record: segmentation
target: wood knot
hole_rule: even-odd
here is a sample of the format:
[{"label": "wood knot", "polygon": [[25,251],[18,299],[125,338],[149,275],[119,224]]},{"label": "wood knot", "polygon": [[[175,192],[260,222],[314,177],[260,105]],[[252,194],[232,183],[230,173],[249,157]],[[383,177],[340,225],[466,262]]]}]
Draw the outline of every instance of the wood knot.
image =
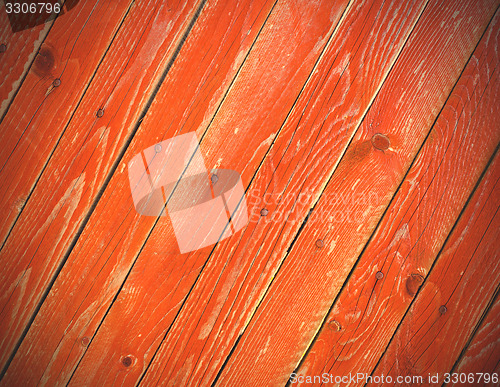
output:
[{"label": "wood knot", "polygon": [[87,347],[90,343],[90,338],[86,336],[81,339],[81,344],[83,347]]},{"label": "wood knot", "polygon": [[413,273],[407,278],[406,283],[406,288],[409,295],[413,297],[417,292],[424,280],[424,278],[421,274]]},{"label": "wood knot", "polygon": [[340,331],[342,328],[341,324],[337,321],[336,320],[332,320],[328,322],[328,326],[334,330],[336,331]]},{"label": "wood knot", "polygon": [[390,141],[388,137],[383,134],[379,133],[376,133],[371,139],[372,144],[374,148],[384,151],[390,147]]},{"label": "wood knot", "polygon": [[50,75],[55,64],[55,58],[53,53],[51,49],[44,47],[39,52],[34,62],[34,67],[33,65],[34,72],[38,75],[42,77]]}]

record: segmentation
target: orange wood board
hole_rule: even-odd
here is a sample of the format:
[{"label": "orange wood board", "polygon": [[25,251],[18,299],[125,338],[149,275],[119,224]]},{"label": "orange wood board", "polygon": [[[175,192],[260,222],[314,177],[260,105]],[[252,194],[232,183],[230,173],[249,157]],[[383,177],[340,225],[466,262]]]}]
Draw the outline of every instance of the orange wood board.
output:
[{"label": "orange wood board", "polygon": [[[198,6],[198,1],[190,1],[176,8],[163,6],[161,1],[148,1],[133,6],[95,76],[94,80],[80,103],[54,153],[0,254],[0,259],[7,271],[3,273],[2,289],[5,295],[1,301],[1,329],[3,362],[25,329],[39,302],[70,246],[76,233],[92,205],[119,155],[134,129],[135,124],[176,48],[175,42],[180,40]],[[19,180],[18,190],[23,183],[26,190],[31,185],[29,181]],[[136,106],[137,110],[130,112],[129,104]],[[171,23],[168,31],[164,28],[164,23]],[[148,23],[150,27],[138,34]],[[156,52],[156,56],[147,53]],[[157,38],[160,33],[163,39]],[[24,307],[19,310],[20,303]]]},{"label": "orange wood board", "polygon": [[500,236],[500,215],[499,208],[500,188],[500,153],[495,158],[453,231],[430,274],[388,347],[374,372],[374,376],[384,375],[390,377],[419,375],[424,377],[429,375],[438,375],[440,382],[450,372],[462,349],[471,335],[484,309],[488,304],[500,282],[500,252],[497,241]]},{"label": "orange wood board", "polygon": [[[229,243],[221,243],[216,249],[167,336],[144,381],[148,385],[163,379],[185,384],[197,380],[205,384],[212,383],[247,320],[251,315],[298,229],[309,208],[320,193],[329,176],[405,42],[423,7],[424,2],[408,5],[403,11],[378,1],[361,2],[348,10],[293,110],[248,190],[250,203],[251,223],[240,236]],[[380,35],[370,33],[379,30],[387,31],[384,38],[393,45],[379,43]],[[371,48],[375,43],[387,48],[374,54]],[[407,19],[398,19],[399,11],[409,15]],[[261,218],[260,211],[265,208],[269,214]],[[201,309],[199,300],[209,300]],[[296,199],[300,194],[301,200],[298,204]]]},{"label": "orange wood board", "polygon": [[[457,23],[471,22],[471,26],[479,23],[485,28],[493,14],[492,3],[457,2],[452,5],[445,1],[428,4],[414,29],[399,58],[377,96],[342,160],[266,294],[222,372],[219,383],[278,384],[286,383],[320,326],[325,315],[366,242],[369,238],[400,183],[481,35],[482,29],[467,28],[459,34],[454,33],[454,23],[448,23],[435,34],[435,20],[453,20],[452,15],[460,9],[463,17]],[[338,192],[347,193],[354,188],[361,194],[372,194],[368,200],[354,200],[350,209],[354,216],[335,221],[327,216],[346,210],[342,202],[331,203],[329,197]],[[440,77],[427,78],[425,72],[414,71],[419,65]],[[384,135],[385,140],[374,137],[378,132]],[[250,353],[259,354],[257,361]],[[427,52],[426,57],[418,56],[422,52]],[[284,348],[295,349],[284,352]]]},{"label": "orange wood board", "polygon": [[[350,278],[327,316],[321,329],[296,374],[320,374],[324,372],[337,375],[346,375],[352,370],[362,373],[371,373],[424,279],[480,176],[500,140],[500,132],[495,123],[500,117],[497,102],[499,95],[497,66],[499,62],[498,53],[493,49],[498,43],[497,16],[492,22],[468,63],[432,129],[431,133],[394,198],[372,239],[363,252]],[[362,352],[367,348],[371,348],[368,356],[361,357],[348,355]]]},{"label": "orange wood board", "polygon": [[[64,0],[63,12],[22,30],[11,27],[4,1],[0,8],[0,386],[35,385],[222,385],[226,386],[327,385],[324,375],[405,376],[424,381],[437,373],[441,384],[447,371],[470,384],[497,384],[500,360],[498,351],[499,301],[498,185],[500,137],[498,61],[500,0],[133,0]],[[34,20],[30,7],[18,17]],[[346,385],[362,385],[367,380],[349,380]]]}]

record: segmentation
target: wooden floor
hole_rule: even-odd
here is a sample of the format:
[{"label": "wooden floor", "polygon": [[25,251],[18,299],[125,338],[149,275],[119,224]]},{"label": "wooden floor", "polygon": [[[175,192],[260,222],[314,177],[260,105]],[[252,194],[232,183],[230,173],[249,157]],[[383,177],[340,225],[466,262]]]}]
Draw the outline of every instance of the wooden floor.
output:
[{"label": "wooden floor", "polygon": [[[83,0],[69,2],[55,20],[13,33],[3,2],[0,6],[0,386],[71,385],[214,385],[243,386],[405,384],[499,385],[500,361],[500,85],[499,78],[500,0]],[[135,209],[129,181],[129,164],[134,156],[157,143],[195,131],[207,169],[231,169],[241,175],[249,223],[220,242],[182,254],[169,216],[144,216]]]}]

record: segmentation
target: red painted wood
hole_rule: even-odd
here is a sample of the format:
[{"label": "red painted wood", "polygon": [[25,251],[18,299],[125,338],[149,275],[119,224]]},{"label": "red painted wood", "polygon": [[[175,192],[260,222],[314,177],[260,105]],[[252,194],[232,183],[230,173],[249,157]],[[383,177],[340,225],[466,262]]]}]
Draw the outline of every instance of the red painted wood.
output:
[{"label": "red painted wood", "polygon": [[[500,376],[500,299],[497,297],[484,319],[481,323],[471,342],[466,349],[457,366],[452,372],[459,374],[474,374],[474,380],[476,385],[485,385],[492,383],[495,372],[499,378]],[[450,383],[450,385],[458,385],[461,383]],[[480,373],[488,374],[481,377]]]},{"label": "red painted wood", "polygon": [[[271,14],[245,64],[203,140],[201,146],[208,167],[229,167],[241,173],[243,182],[247,182],[254,173],[301,89],[343,10],[345,3],[333,4],[327,0],[316,4],[303,1],[294,3],[278,3]],[[112,380],[126,378],[127,383],[133,383],[144,371],[199,272],[212,248],[202,249],[192,254],[178,254],[170,223],[160,222],[155,228],[124,287],[82,361],[72,381],[76,384],[83,383],[91,374],[93,383],[104,384]],[[132,366],[124,367],[122,362],[127,356],[132,359]],[[104,364],[100,370],[94,370],[95,363]],[[155,283],[155,288],[145,285]]]},{"label": "red painted wood", "polygon": [[[2,289],[0,320],[3,360],[11,351],[34,313],[43,293],[49,284],[110,171],[113,164],[129,138],[140,115],[147,103],[190,21],[199,5],[199,0],[166,5],[161,1],[142,1],[133,6],[74,115],[61,140],[0,254]],[[33,367],[24,375],[36,374],[41,368]],[[103,110],[103,116],[97,117],[99,108]],[[24,188],[32,184],[28,181]],[[21,355],[20,362],[25,364]]]},{"label": "red painted wood", "polygon": [[[498,15],[492,22],[463,72],[422,149],[388,209],[386,214],[329,314],[296,374],[305,376],[327,374],[346,376],[353,370],[365,374],[371,373],[424,279],[474,187],[500,140],[500,134],[497,123],[500,119],[500,111],[497,105],[499,95],[497,66],[499,62],[498,51]],[[375,276],[378,271],[383,272],[383,278],[379,280]]]},{"label": "red painted wood", "polygon": [[4,2],[0,2],[0,44],[5,46],[0,48],[0,119],[2,118],[13,99],[22,82],[40,47],[52,25],[53,21],[48,22],[26,30],[15,33],[12,31],[6,11]]},{"label": "red painted wood", "polygon": [[[93,335],[155,220],[154,218],[139,216],[133,206],[125,163],[138,152],[162,139],[184,132],[206,127],[237,72],[274,3],[241,1],[228,3],[209,2],[204,9],[161,88],[155,100],[124,157],[125,161],[116,172],[70,257],[36,319],[12,364],[17,367],[9,376],[25,375],[25,370],[36,369],[36,374],[44,373],[43,381],[67,381],[86,348],[83,344]],[[256,100],[267,100],[262,109],[275,105],[279,113],[269,121],[281,122],[304,82],[321,50],[321,42],[326,43],[327,37],[311,31],[334,29],[328,22],[317,26],[311,25],[295,37],[297,43],[305,39],[307,46],[294,45],[289,56],[277,54],[273,29],[262,32],[265,44],[257,44],[253,55],[248,58],[235,83],[246,84],[250,78],[255,80],[250,89],[257,93]],[[259,117],[247,113],[242,100],[246,101],[247,95],[232,93],[224,99],[228,107],[220,109],[219,116],[231,120],[234,106],[240,106],[242,117],[247,118],[246,123],[250,128]],[[243,129],[234,143],[241,149],[251,136],[253,141],[266,143],[270,131],[262,131],[260,138]],[[269,59],[274,67],[263,68],[260,79],[254,68],[262,57],[272,53]],[[276,20],[277,24],[291,33],[297,25],[297,19]],[[215,120],[210,128],[226,128],[232,134],[235,126]],[[276,80],[275,89],[262,89],[261,84],[265,78]],[[109,364],[122,367],[120,355],[111,359]],[[171,240],[168,247],[177,252],[175,241]],[[132,381],[141,375],[129,374]],[[214,136],[213,146],[217,146],[218,136]],[[207,157],[207,164],[217,160]],[[323,14],[323,18],[329,20],[329,14]],[[267,148],[261,147],[261,157]],[[211,148],[204,147],[205,155]],[[281,45],[287,46],[283,37]],[[279,124],[271,127],[276,131]],[[283,14],[284,8],[277,8]],[[286,43],[290,38],[287,32]]]},{"label": "red painted wood", "polygon": [[[250,204],[251,222],[241,235],[221,244],[217,247],[166,337],[144,380],[144,384],[167,383],[211,384],[265,290],[265,286],[271,279],[307,212],[319,194],[401,49],[426,2],[405,3],[401,8],[378,0],[357,3],[349,9],[282,130],[251,184],[247,196]],[[168,296],[169,287],[154,292],[153,304]],[[264,218],[260,212],[264,206],[269,213]],[[137,275],[135,284],[141,280]],[[383,36],[376,31],[385,31]],[[294,200],[300,196],[300,203]],[[147,312],[149,322],[152,316]]]},{"label": "red painted wood", "polygon": [[[443,380],[444,374],[450,371],[473,331],[489,301],[492,297],[500,281],[500,251],[497,246],[500,235],[500,214],[499,210],[500,186],[500,154],[498,153],[446,243],[444,248],[421,290],[395,334],[387,350],[382,357],[373,375],[382,375],[391,376],[395,379],[399,375],[439,375],[439,380]],[[495,86],[498,91],[498,77]]]},{"label": "red painted wood", "polygon": [[[92,77],[100,60],[102,59],[130,4],[129,0],[117,2],[112,0],[100,1],[81,1],[71,11],[56,19],[50,33],[45,40],[35,61],[21,87],[16,98],[19,103],[14,104],[9,110],[0,125],[0,141],[2,148],[0,155],[0,181],[6,182],[0,186],[0,213],[4,221],[0,224],[0,245],[3,243],[28,197],[30,192],[71,117]],[[1,303],[9,293],[2,293]]]},{"label": "red painted wood", "polygon": [[[383,86],[309,219],[279,271],[222,372],[218,383],[225,385],[281,385],[285,383],[305,352],[356,259],[373,231],[409,166],[495,10],[496,2],[478,2],[462,1],[451,4],[443,1],[428,4],[396,64]],[[344,199],[355,191],[363,194],[350,202],[347,208],[354,216],[335,219],[335,214],[346,214],[346,204],[330,199],[339,193]],[[381,132],[387,139],[373,136]],[[440,24],[436,20],[447,21]]]}]

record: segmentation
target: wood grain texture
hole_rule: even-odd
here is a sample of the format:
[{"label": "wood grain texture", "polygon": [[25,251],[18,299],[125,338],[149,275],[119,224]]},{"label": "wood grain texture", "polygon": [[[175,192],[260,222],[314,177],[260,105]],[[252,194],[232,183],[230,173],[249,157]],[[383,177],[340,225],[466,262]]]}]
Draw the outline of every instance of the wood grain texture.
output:
[{"label": "wood grain texture", "polygon": [[[4,242],[19,213],[28,198],[29,194],[70,119],[103,56],[128,9],[130,1],[102,1],[92,0],[79,3],[72,11],[56,19],[50,33],[45,40],[16,97],[19,102],[11,106],[0,125],[0,142],[3,148],[0,154],[0,180],[6,182],[0,186],[0,212],[4,221],[0,224],[0,245]],[[54,83],[57,78],[61,84],[55,88]]]},{"label": "wood grain texture", "polygon": [[35,58],[40,47],[51,27],[53,22],[52,20],[45,23],[29,29],[15,33],[12,31],[6,11],[4,1],[0,5],[0,45],[5,45],[5,51],[0,52],[0,122],[21,85],[23,80]]},{"label": "wood grain texture", "polygon": [[[499,97],[498,76],[498,15],[493,20],[463,72],[418,156],[390,205],[376,232],[357,263],[356,267],[329,314],[296,374],[301,375],[319,375],[324,372],[335,375],[347,375],[354,370],[361,373],[371,373],[424,279],[474,187],[500,140],[500,132],[497,124],[500,119],[500,112],[497,103]],[[384,275],[382,279],[375,278],[378,271]]]},{"label": "wood grain texture", "polygon": [[[399,6],[381,1],[365,1],[354,4],[347,12],[329,44],[283,128],[254,178],[247,192],[251,222],[241,234],[218,245],[166,337],[144,380],[144,384],[183,384],[212,383],[245,324],[252,314],[312,204],[319,194],[401,49],[426,2],[412,2]],[[162,292],[156,291],[153,304],[168,295],[169,287]],[[269,212],[264,218],[259,212],[264,208]],[[372,50],[373,45],[381,48],[376,51]],[[385,31],[383,36],[377,31]]]},{"label": "wood grain texture", "polygon": [[[122,163],[111,180],[82,235],[59,276],[33,324],[34,329],[29,331],[6,376],[7,381],[25,374],[25,370],[36,370],[35,379],[43,374],[43,382],[48,383],[68,381],[100,323],[126,275],[135,256],[156,219],[142,216],[135,211],[131,196],[126,164],[136,153],[160,140],[163,136],[167,138],[184,131],[188,132],[207,125],[216,111],[234,77],[237,73],[273,5],[273,1],[242,1],[229,3],[221,2],[208,2],[205,6],[162,85],[129,148]],[[131,248],[130,241],[134,238],[138,239],[135,247]],[[116,363],[121,366],[120,357]]]},{"label": "wood grain texture", "polygon": [[423,286],[395,334],[388,348],[380,360],[374,375],[383,374],[394,378],[398,375],[420,375],[424,376],[439,374],[441,381],[445,372],[450,372],[455,362],[474,330],[485,308],[497,289],[500,279],[500,251],[497,246],[500,235],[500,214],[499,210],[500,188],[500,153],[497,152],[494,160],[459,220],[437,261]]},{"label": "wood grain texture", "polygon": [[[80,103],[54,153],[0,254],[3,269],[1,289],[3,293],[0,316],[1,337],[4,343],[3,352],[7,355],[21,335],[72,242],[77,232],[116,160],[130,136],[140,116],[199,5],[199,0],[166,5],[161,1],[144,1],[135,3],[97,72],[91,85]],[[35,377],[40,368],[31,367],[29,373],[16,369],[27,365],[21,352],[12,372]],[[100,117],[96,116],[100,108],[105,113]]]},{"label": "wood grain texture", "polygon": [[[495,10],[496,2],[481,2],[459,1],[451,3],[440,1],[428,4],[397,61],[308,220],[266,294],[222,372],[218,383],[225,385],[282,385],[287,381],[321,324],[333,300],[395,192],[432,125],[452,88]],[[336,193],[347,197],[354,191],[362,194],[347,204],[330,200]],[[344,215],[348,213],[355,215],[335,218],[336,214]],[[436,20],[443,20],[437,29]],[[385,137],[374,137],[379,132]],[[456,27],[464,28],[458,34]]]},{"label": "wood grain texture", "polygon": [[[500,299],[497,294],[492,306],[485,317],[463,355],[460,359],[458,365],[453,371],[459,374],[475,374],[476,385],[485,385],[489,383],[488,376],[484,376],[480,382],[477,373],[486,373],[490,376],[495,373],[500,376]],[[452,385],[457,385],[460,383],[449,383]]]},{"label": "wood grain texture", "polygon": [[[305,1],[277,3],[265,25],[224,102],[202,141],[201,146],[208,168],[226,166],[241,173],[243,182],[250,180],[279,129],[333,31],[346,3],[333,4],[327,0],[315,4]],[[75,384],[81,383],[94,373],[95,363],[103,365],[92,380],[98,383],[125,378],[130,383],[143,373],[199,273],[212,248],[202,249],[191,254],[178,254],[171,223],[158,222],[119,295],[72,379]],[[120,360],[127,356],[133,360],[133,365],[125,370]]]}]

